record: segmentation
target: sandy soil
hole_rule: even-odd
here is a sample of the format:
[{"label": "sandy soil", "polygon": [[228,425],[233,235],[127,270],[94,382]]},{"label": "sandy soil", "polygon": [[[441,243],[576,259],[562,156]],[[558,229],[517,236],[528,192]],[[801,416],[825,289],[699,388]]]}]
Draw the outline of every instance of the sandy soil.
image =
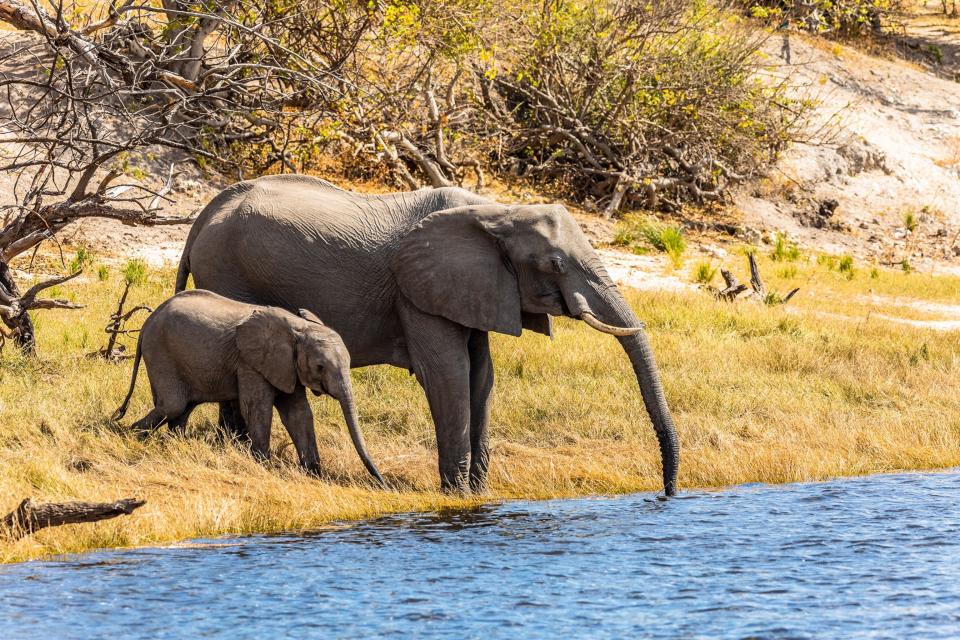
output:
[{"label": "sandy soil", "polygon": [[[768,48],[774,75],[790,74],[804,86],[797,94],[817,100],[816,127],[822,128],[813,140],[828,140],[824,145],[798,144],[786,153],[768,177],[743,187],[735,197],[746,224],[768,234],[781,230],[802,244],[835,253],[847,253],[889,264],[907,259],[920,269],[960,273],[960,246],[957,235],[960,230],[960,84],[934,75],[913,63],[870,56],[848,47],[794,34],[790,36],[791,64],[780,56],[781,39],[771,39]],[[912,233],[904,226],[907,213],[912,213],[919,226]],[[835,207],[832,217],[817,216],[824,204]]]}]

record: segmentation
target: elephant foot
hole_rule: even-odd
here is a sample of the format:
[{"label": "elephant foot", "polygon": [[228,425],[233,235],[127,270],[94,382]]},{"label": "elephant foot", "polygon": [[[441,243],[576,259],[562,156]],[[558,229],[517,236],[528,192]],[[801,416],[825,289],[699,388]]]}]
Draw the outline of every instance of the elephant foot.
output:
[{"label": "elephant foot", "polygon": [[440,491],[445,494],[460,497],[470,495],[471,489],[467,482],[461,477],[458,482],[453,482],[441,480]]},{"label": "elephant foot", "polygon": [[309,476],[316,479],[321,479],[323,475],[322,469],[319,463],[311,463],[307,464],[301,464],[301,468],[304,473]]},{"label": "elephant foot", "polygon": [[475,478],[471,478],[469,487],[472,494],[479,496],[484,496],[489,495],[489,490],[486,478],[479,479]]}]

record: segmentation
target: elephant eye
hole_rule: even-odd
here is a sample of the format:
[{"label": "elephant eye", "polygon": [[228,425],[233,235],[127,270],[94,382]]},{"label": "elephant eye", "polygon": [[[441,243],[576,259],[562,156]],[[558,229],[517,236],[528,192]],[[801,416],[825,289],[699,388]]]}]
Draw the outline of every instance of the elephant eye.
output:
[{"label": "elephant eye", "polygon": [[554,271],[559,274],[566,274],[566,267],[563,258],[555,255],[550,258],[550,261]]}]

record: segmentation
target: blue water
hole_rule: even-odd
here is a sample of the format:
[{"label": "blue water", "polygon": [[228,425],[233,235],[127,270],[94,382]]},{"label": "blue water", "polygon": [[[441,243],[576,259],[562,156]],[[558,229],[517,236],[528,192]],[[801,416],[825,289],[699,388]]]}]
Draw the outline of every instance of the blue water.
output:
[{"label": "blue water", "polygon": [[390,517],[319,533],[212,540],[209,545],[102,552],[0,568],[0,635],[7,638],[227,638],[392,636],[490,638],[576,637],[803,638],[960,638],[960,471],[940,473],[884,475],[839,481],[781,486],[749,485],[718,492],[689,492],[665,503],[644,495],[595,499],[509,503],[465,512]]}]

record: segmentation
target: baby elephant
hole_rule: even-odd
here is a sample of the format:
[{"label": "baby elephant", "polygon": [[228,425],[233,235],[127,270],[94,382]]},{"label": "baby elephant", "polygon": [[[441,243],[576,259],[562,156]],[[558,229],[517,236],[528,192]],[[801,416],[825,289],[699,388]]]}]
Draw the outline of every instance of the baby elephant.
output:
[{"label": "baby elephant", "polygon": [[238,401],[250,434],[252,453],[261,458],[268,457],[273,405],[277,410],[293,441],[302,466],[314,474],[320,469],[311,409],[304,392],[307,386],[317,395],[326,393],[339,400],[354,445],[366,469],[383,485],[383,479],[367,453],[359,429],[352,393],[349,354],[340,336],[307,310],[300,309],[299,316],[279,308],[258,306],[235,301],[205,290],[190,290],[179,293],[161,304],[145,323],[139,336],[129,392],[112,419],[123,418],[133,393],[141,357],[145,360],[155,407],[132,426],[139,431],[153,430],[166,422],[173,430],[183,430],[193,408],[203,402]]}]

